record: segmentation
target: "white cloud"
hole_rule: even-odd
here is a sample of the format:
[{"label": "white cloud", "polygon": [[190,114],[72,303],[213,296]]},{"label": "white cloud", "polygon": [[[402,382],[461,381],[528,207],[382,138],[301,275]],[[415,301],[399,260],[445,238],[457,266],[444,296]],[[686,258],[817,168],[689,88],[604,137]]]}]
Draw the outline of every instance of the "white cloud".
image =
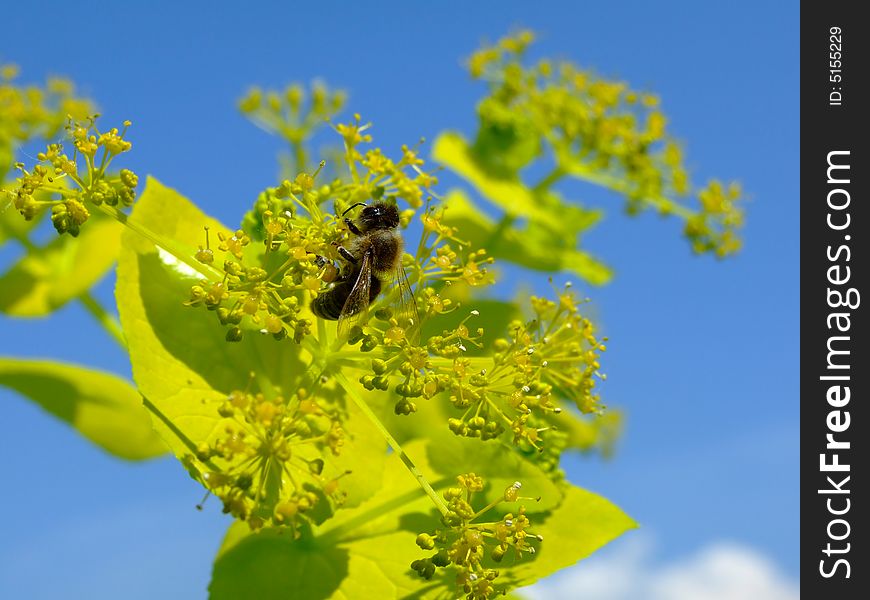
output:
[{"label": "white cloud", "polygon": [[798,583],[787,579],[766,556],[747,546],[724,541],[711,544],[692,555],[664,564],[652,564],[653,544],[649,539],[636,536],[611,549],[532,587],[522,590],[523,595],[531,600],[793,600],[799,599]]}]

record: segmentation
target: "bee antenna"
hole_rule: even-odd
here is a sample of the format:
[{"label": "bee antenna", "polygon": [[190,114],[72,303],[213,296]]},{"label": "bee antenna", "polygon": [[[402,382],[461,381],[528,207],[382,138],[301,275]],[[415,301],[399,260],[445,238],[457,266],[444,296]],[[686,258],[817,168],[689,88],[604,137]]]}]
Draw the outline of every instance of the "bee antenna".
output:
[{"label": "bee antenna", "polygon": [[362,202],[358,202],[356,203],[355,203],[349,207],[342,213],[342,217],[345,215],[354,208],[360,206],[366,206],[366,204]]}]

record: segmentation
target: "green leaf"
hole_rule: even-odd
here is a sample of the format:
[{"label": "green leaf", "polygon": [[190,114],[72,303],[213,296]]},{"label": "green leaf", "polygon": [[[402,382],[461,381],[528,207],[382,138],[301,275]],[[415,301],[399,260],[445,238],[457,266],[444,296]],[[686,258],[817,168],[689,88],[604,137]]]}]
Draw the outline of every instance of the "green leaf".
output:
[{"label": "green leaf", "polygon": [[141,395],[126,381],[114,375],[78,366],[48,361],[0,358],[0,384],[14,390],[27,397],[56,417],[70,424],[85,437],[105,450],[119,457],[131,460],[139,460],[155,457],[165,453],[167,449],[152,428],[147,412],[143,407]]},{"label": "green leaf", "polygon": [[[599,221],[602,213],[564,202],[557,193],[547,190],[534,190],[527,187],[517,175],[506,175],[489,172],[479,163],[465,140],[458,133],[448,132],[437,137],[433,149],[433,158],[442,163],[472,184],[483,197],[502,209],[505,213],[501,223],[495,224],[461,192],[452,191],[444,203],[451,208],[445,214],[444,222],[457,227],[461,233],[474,247],[481,247],[497,258],[509,261],[534,270],[551,272],[566,271],[572,272],[595,285],[607,283],[612,276],[610,269],[586,252],[576,248],[581,234]],[[517,226],[516,219],[525,219],[525,224]]]},{"label": "green leaf", "polygon": [[235,600],[242,598],[295,599],[315,600],[330,598],[351,600],[372,598],[383,599],[398,597],[395,586],[381,570],[378,562],[359,554],[353,554],[345,547],[311,541],[293,540],[289,533],[272,529],[252,534],[246,524],[237,522],[231,528],[214,566],[212,580],[209,586],[209,597],[213,600]]},{"label": "green leaf", "polygon": [[601,210],[592,210],[564,202],[559,195],[546,189],[538,190],[527,187],[517,174],[507,175],[494,173],[486,169],[460,134],[448,131],[437,138],[433,147],[433,159],[442,163],[469,182],[486,199],[503,209],[506,215],[513,218],[526,218],[556,234],[569,238],[572,242],[577,235],[596,224],[602,216]]},{"label": "green leaf", "polygon": [[[251,383],[251,373],[255,374],[254,385],[267,396],[281,392],[292,393],[308,369],[309,355],[301,346],[288,339],[279,341],[249,330],[240,343],[225,342],[226,331],[211,311],[184,306],[192,287],[205,277],[191,266],[196,248],[204,239],[203,226],[209,226],[212,233],[229,233],[228,229],[202,212],[177,192],[150,178],[129,219],[131,226],[124,234],[122,251],[119,260],[116,296],[131,358],[134,379],[142,392],[161,416],[155,420],[155,427],[179,459],[189,455],[224,422],[216,410],[231,391],[246,389]],[[350,435],[339,457],[328,458],[324,477],[334,476],[348,470],[359,475],[343,478],[341,489],[348,494],[347,505],[353,506],[378,488],[379,465],[385,458],[385,443],[377,431],[353,406],[346,406],[347,418],[343,424]],[[157,246],[149,239],[135,232],[137,228],[161,239],[172,240],[172,252]],[[321,388],[324,394],[337,393],[328,385]]]},{"label": "green leaf", "polygon": [[[117,258],[120,246],[120,234],[122,227],[118,222],[95,213],[81,229],[81,233],[76,239],[68,235],[56,236],[46,245],[29,251],[0,278],[0,311],[15,317],[39,317],[51,313],[88,290],[106,274]],[[23,236],[27,228],[7,223],[7,234],[15,230]],[[13,218],[23,220],[14,210],[10,209]]]},{"label": "green leaf", "polygon": [[573,244],[533,221],[529,221],[524,228],[500,227],[474,206],[465,194],[458,190],[452,190],[444,199],[446,208],[443,219],[444,223],[458,229],[464,239],[470,243],[471,247],[484,248],[497,259],[505,260],[536,271],[553,272],[572,272],[593,285],[606,284],[612,277],[612,270],[586,252],[576,249]]},{"label": "green leaf", "polygon": [[[381,490],[359,507],[339,513],[317,530],[315,537],[296,540],[273,531],[252,533],[245,524],[235,524],[230,528],[215,562],[210,592],[213,600],[243,597],[262,598],[390,598],[445,599],[454,598],[453,573],[441,570],[432,581],[421,580],[410,568],[410,562],[429,554],[414,543],[417,534],[441,526],[437,512],[395,455],[391,455],[386,463]],[[503,573],[496,583],[517,587],[529,584],[581,559],[636,524],[607,500],[579,488],[564,484],[550,491],[556,495],[548,510],[533,502],[525,504],[531,512],[532,531],[545,536],[538,553],[511,563],[510,553],[498,567]],[[432,472],[425,457],[437,452],[435,447],[416,442],[405,445],[405,449],[424,473]],[[433,482],[433,486],[441,491],[456,481],[452,477]],[[481,460],[476,471],[486,478],[490,467]],[[494,499],[493,492],[489,492],[486,499]]]},{"label": "green leaf", "polygon": [[[182,306],[191,288],[202,276],[176,257],[130,229],[124,232],[122,250],[119,258],[116,296],[121,322],[127,338],[134,379],[145,397],[161,411],[166,419],[155,421],[155,426],[176,455],[181,456],[193,450],[189,445],[206,438],[219,422],[214,406],[208,402],[222,397],[233,389],[244,389],[249,379],[243,369],[251,363],[247,356],[227,356],[233,349],[223,339],[223,332],[217,327],[213,315]],[[201,213],[181,196],[149,178],[146,188],[129,219],[131,224],[140,224],[181,244],[194,244],[207,224],[215,232],[227,232],[226,228]],[[241,361],[238,369],[225,367],[234,359]],[[181,429],[188,438],[176,436],[173,427]]]},{"label": "green leaf", "polygon": [[437,136],[433,146],[432,155],[434,160],[443,164],[468,181],[486,198],[501,208],[509,215],[541,219],[559,229],[559,216],[542,209],[533,192],[517,177],[496,176],[489,173],[479,165],[473,156],[468,145],[459,133],[447,132]]}]

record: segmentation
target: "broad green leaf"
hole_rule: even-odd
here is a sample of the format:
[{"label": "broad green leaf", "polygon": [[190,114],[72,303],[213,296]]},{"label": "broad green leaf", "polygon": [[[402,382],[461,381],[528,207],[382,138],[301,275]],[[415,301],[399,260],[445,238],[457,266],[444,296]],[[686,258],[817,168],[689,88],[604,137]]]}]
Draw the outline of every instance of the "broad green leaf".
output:
[{"label": "broad green leaf", "polygon": [[395,585],[380,569],[379,563],[363,555],[350,553],[348,549],[339,545],[321,543],[316,539],[311,541],[293,540],[288,532],[281,533],[273,529],[251,534],[246,524],[237,522],[229,529],[228,538],[215,562],[208,596],[213,600],[234,600],[245,598],[320,600],[330,598],[351,600],[398,598]]},{"label": "broad green leaf", "polygon": [[[232,525],[215,563],[210,591],[212,600],[220,600],[242,596],[278,598],[390,598],[446,599],[455,597],[452,573],[442,570],[431,582],[420,579],[410,567],[411,562],[431,553],[419,549],[414,541],[418,533],[440,527],[438,513],[396,456],[392,455],[387,461],[381,491],[357,508],[339,513],[320,528],[314,538],[294,541],[289,535],[279,535],[273,531],[253,533],[243,524]],[[502,573],[499,583],[514,586],[528,585],[560,568],[572,564],[636,525],[617,508],[599,496],[569,485],[561,485],[553,491],[557,497],[549,510],[543,511],[541,505],[527,503],[534,532],[545,536],[537,554],[515,559],[508,556],[498,567]],[[421,442],[407,444],[405,449],[423,472],[431,471],[425,456],[434,454]],[[444,478],[432,484],[440,492],[456,480]],[[486,477],[487,467],[482,463],[478,472]],[[513,505],[502,505],[499,510],[509,511]]]},{"label": "broad green leaf", "polygon": [[476,158],[471,148],[459,133],[447,132],[436,138],[433,148],[433,158],[467,180],[483,197],[504,210],[508,216],[528,219],[545,228],[553,234],[568,238],[573,242],[575,237],[598,222],[602,215],[601,210],[592,210],[564,202],[559,195],[551,191],[537,191],[526,186],[516,174],[508,176],[488,172]]},{"label": "broad green leaf", "polygon": [[512,223],[508,228],[495,224],[466,198],[456,191],[451,192],[447,204],[451,206],[444,217],[446,222],[457,227],[473,246],[484,248],[494,256],[538,271],[571,271],[594,285],[606,284],[612,276],[610,269],[587,253],[577,249],[580,234],[598,221],[602,213],[564,202],[559,195],[551,191],[536,191],[526,186],[517,175],[508,176],[490,173],[478,163],[465,140],[457,133],[447,132],[435,140],[432,157],[464,178],[486,199],[503,209],[508,219],[525,219],[523,226]]},{"label": "broad green leaf", "polygon": [[473,205],[463,192],[453,189],[445,198],[446,208],[443,219],[445,223],[458,229],[465,240],[474,248],[484,248],[493,256],[533,270],[548,272],[572,272],[594,285],[602,285],[611,279],[612,271],[605,265],[587,253],[574,247],[573,240],[567,241],[532,221],[528,222],[524,228],[511,227],[501,228]]},{"label": "broad green leaf", "polygon": [[[250,331],[241,342],[229,343],[224,339],[226,331],[211,311],[184,306],[192,287],[205,277],[193,268],[202,268],[191,259],[204,238],[203,227],[209,225],[212,234],[229,231],[223,225],[207,216],[180,194],[150,178],[130,217],[131,228],[124,233],[124,243],[119,260],[116,296],[131,358],[134,378],[143,394],[163,416],[155,421],[155,427],[178,457],[189,455],[223,423],[216,409],[230,391],[246,389],[250,384],[250,374],[255,373],[254,383],[266,396],[280,392],[292,394],[307,369],[308,353],[289,339],[280,342]],[[350,494],[346,504],[351,506],[378,488],[378,465],[385,459],[385,445],[382,438],[354,406],[346,406],[348,416],[344,428],[350,435],[340,457],[328,460],[324,476],[332,476],[350,469],[355,474],[342,480],[342,490]],[[146,230],[161,239],[172,240],[172,253],[140,235],[134,229]]]},{"label": "broad green leaf", "polygon": [[432,156],[435,161],[443,164],[468,181],[486,198],[503,209],[509,215],[530,218],[538,218],[551,222],[553,226],[558,227],[558,216],[550,214],[541,207],[534,194],[518,177],[507,178],[494,176],[486,172],[475,160],[466,142],[459,133],[447,132],[438,136],[433,145]]},{"label": "broad green leaf", "polygon": [[[68,235],[56,236],[45,246],[29,251],[0,278],[0,311],[15,317],[39,317],[51,313],[88,290],[102,278],[114,264],[119,252],[121,225],[113,220],[94,212],[76,239]],[[13,218],[22,219],[10,208]],[[17,229],[23,233],[25,229]]]},{"label": "broad green leaf", "polygon": [[167,448],[153,430],[147,413],[142,404],[142,397],[128,382],[114,375],[78,366],[48,361],[0,358],[0,385],[10,388],[27,397],[50,413],[73,426],[82,435],[108,452],[122,458],[136,460],[151,458],[165,453]]}]

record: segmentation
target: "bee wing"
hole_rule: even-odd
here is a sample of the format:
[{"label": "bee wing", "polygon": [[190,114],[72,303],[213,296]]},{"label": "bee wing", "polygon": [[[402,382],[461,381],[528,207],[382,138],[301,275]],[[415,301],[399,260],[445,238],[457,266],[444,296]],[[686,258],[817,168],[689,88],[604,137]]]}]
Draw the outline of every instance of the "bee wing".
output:
[{"label": "bee wing", "polygon": [[351,328],[362,320],[366,315],[370,300],[372,273],[372,266],[371,251],[367,250],[363,255],[361,264],[357,274],[357,278],[349,295],[342,308],[337,325],[337,333],[339,338],[346,338]]},{"label": "bee wing", "polygon": [[399,297],[397,306],[396,315],[399,325],[405,328],[406,337],[412,344],[418,341],[420,333],[420,318],[418,309],[414,295],[411,286],[404,268],[400,265],[396,268],[395,278],[396,284],[399,289]]}]

